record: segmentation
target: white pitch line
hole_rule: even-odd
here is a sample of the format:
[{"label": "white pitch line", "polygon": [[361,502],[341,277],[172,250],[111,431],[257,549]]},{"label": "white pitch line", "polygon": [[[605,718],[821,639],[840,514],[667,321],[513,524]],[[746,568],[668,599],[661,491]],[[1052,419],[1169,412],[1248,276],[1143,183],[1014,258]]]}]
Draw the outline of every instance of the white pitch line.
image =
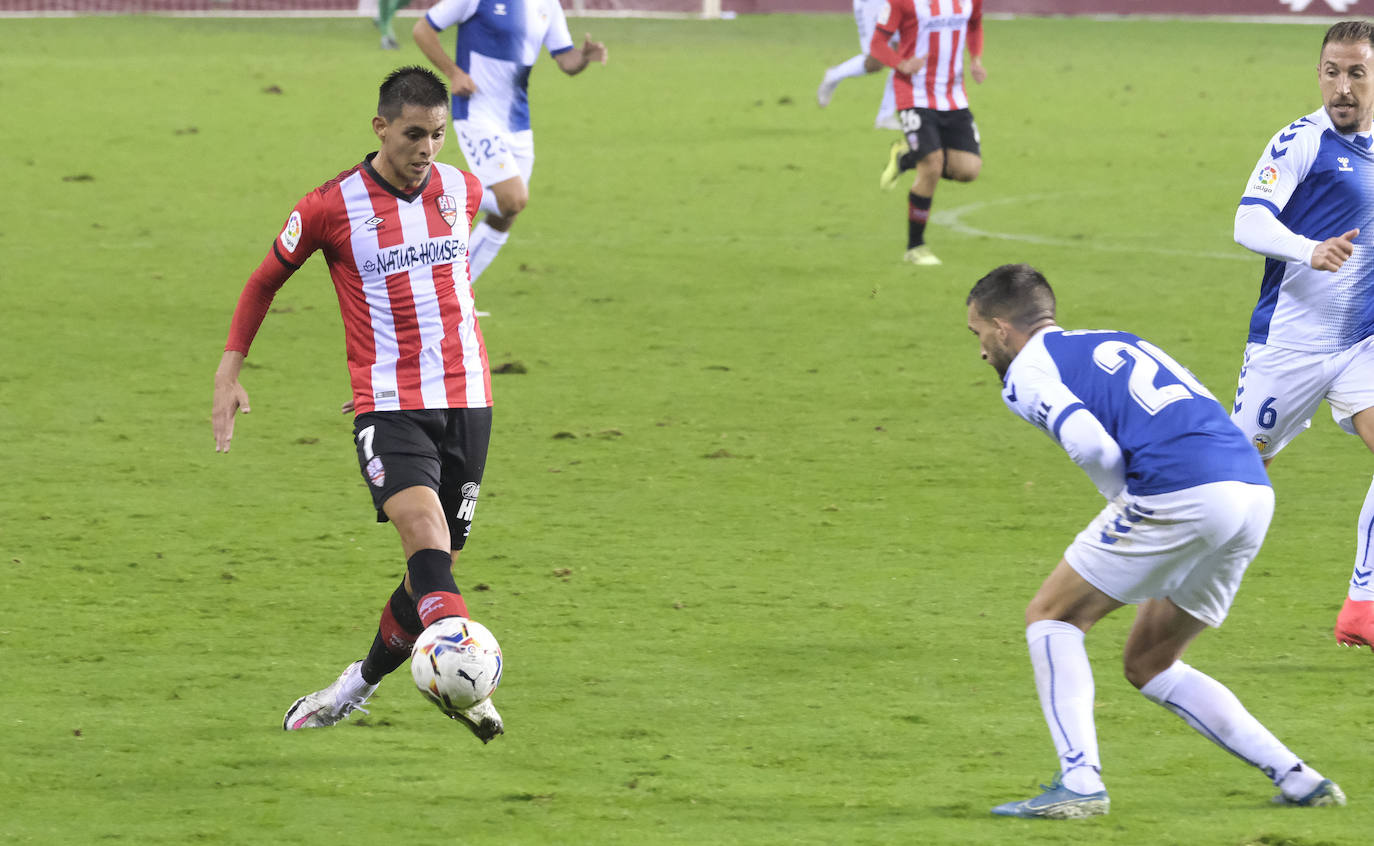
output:
[{"label": "white pitch line", "polygon": [[1136,246],[1108,243],[1092,238],[1075,239],[986,230],[964,223],[963,216],[993,207],[1070,196],[1070,194],[1040,194],[1011,197],[974,203],[954,208],[937,211],[932,216],[932,222],[963,234],[1047,246],[1080,248],[1098,251],[1126,253],[1148,253],[1177,257],[1251,261],[1254,255],[1238,248],[1235,252],[1223,252],[1184,250],[1147,246]]}]

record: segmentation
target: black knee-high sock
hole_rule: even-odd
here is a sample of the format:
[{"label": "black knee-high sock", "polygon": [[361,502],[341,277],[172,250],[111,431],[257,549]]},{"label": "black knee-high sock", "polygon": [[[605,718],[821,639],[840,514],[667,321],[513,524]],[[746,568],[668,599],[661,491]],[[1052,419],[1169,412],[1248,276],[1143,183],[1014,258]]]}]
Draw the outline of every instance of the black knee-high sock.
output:
[{"label": "black knee-high sock", "polygon": [[468,610],[452,574],[452,558],[450,552],[436,549],[421,549],[408,558],[407,566],[411,589],[421,621],[427,626],[444,617],[457,616],[468,617]]},{"label": "black knee-high sock", "polygon": [[361,668],[361,675],[368,684],[376,684],[386,675],[397,669],[409,657],[415,641],[424,628],[413,600],[406,591],[403,581],[397,588],[383,609],[377,633]]},{"label": "black knee-high sock", "polygon": [[924,244],[924,233],[929,217],[933,198],[913,193],[909,193],[909,211],[908,250]]}]

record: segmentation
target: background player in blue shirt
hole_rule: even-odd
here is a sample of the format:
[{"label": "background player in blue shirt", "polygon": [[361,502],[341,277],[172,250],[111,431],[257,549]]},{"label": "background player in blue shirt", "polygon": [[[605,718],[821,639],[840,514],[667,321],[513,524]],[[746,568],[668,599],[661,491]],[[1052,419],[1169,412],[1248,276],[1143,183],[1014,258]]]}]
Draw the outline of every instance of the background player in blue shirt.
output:
[{"label": "background player in blue shirt", "polygon": [[[1374,26],[1362,21],[1344,21],[1329,28],[1324,37],[1317,68],[1323,107],[1280,130],[1266,145],[1236,212],[1235,241],[1266,257],[1259,297],[1252,319],[1231,418],[1259,450],[1266,464],[1309,424],[1321,401],[1327,399],[1336,423],[1374,450],[1374,255],[1368,240],[1374,233],[1374,156],[1371,152],[1371,117],[1374,113]],[[1356,558],[1346,600],[1336,622],[1335,637],[1344,645],[1374,645],[1374,565],[1369,542],[1374,529],[1374,487],[1371,483],[1358,520]]]},{"label": "background player in blue shirt", "polygon": [[[605,45],[587,36],[581,48],[575,50],[559,0],[439,0],[411,31],[418,47],[451,84],[453,128],[470,170],[483,182],[485,219],[474,227],[469,241],[471,282],[475,283],[503,246],[517,215],[526,207],[534,159],[534,141],[527,96],[530,75],[542,49],[546,48],[564,73],[576,76],[592,62],[606,63],[608,55]],[[457,26],[454,58],[450,58],[437,38],[440,31]]]},{"label": "background player in blue shirt", "polygon": [[981,355],[1003,377],[1002,397],[1012,411],[1047,433],[1085,470],[1109,503],[1072,543],[1026,609],[1026,635],[1042,709],[1058,754],[1060,771],[1042,795],[997,806],[993,814],[1020,817],[1074,818],[1107,814],[1110,802],[1103,782],[1093,714],[1094,689],[1084,635],[1101,618],[1128,603],[1140,606],[1122,654],[1126,678],[1148,698],[1178,715],[1208,739],[1260,770],[1281,790],[1275,802],[1299,805],[1337,805],[1346,802],[1341,789],[1305,764],[1244,708],[1229,688],[1179,660],[1190,643],[1207,626],[1219,626],[1227,614],[1246,568],[1260,549],[1273,512],[1273,494],[1258,456],[1209,391],[1159,347],[1126,332],[1064,330],[1056,325],[1054,293],[1040,272],[1025,264],[1000,266],[977,282],[967,298],[969,328],[979,339]]}]

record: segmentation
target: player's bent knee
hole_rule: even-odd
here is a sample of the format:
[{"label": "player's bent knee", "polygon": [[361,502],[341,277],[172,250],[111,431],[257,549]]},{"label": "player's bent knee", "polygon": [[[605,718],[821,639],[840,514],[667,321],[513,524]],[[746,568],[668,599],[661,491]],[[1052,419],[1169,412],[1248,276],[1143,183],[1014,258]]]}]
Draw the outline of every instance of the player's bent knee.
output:
[{"label": "player's bent knee", "polygon": [[954,171],[951,176],[953,180],[966,183],[974,181],[980,173],[981,165],[974,165],[972,166],[959,169]]},{"label": "player's bent knee", "polygon": [[951,156],[943,174],[945,178],[959,182],[972,182],[977,178],[981,170],[982,161],[979,157],[959,155]]},{"label": "player's bent knee", "polygon": [[1171,657],[1161,665],[1158,660],[1151,660],[1149,656],[1139,656],[1125,655],[1123,659],[1123,666],[1124,676],[1131,685],[1137,689],[1141,689],[1152,679],[1172,665],[1175,659]]},{"label": "player's bent knee", "polygon": [[512,218],[524,210],[528,201],[528,196],[524,195],[519,197],[509,198],[498,198],[498,205],[501,211],[501,216],[508,219]]},{"label": "player's bent knee", "polygon": [[397,492],[386,500],[382,506],[383,511],[398,531],[407,550],[423,548],[436,548],[447,549],[449,545],[449,532],[444,510],[433,490],[424,486],[413,486]]}]

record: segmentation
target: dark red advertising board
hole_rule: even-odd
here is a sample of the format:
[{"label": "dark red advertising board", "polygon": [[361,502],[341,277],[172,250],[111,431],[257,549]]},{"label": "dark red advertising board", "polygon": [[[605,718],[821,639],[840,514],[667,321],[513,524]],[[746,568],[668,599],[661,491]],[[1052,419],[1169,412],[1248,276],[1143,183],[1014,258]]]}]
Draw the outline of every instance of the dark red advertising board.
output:
[{"label": "dark red advertising board", "polygon": [[[1033,15],[1218,15],[1260,17],[1290,16],[1297,17],[1363,17],[1374,13],[1374,0],[985,0],[985,12]],[[723,0],[724,9],[742,14],[759,13],[785,13],[852,12],[852,3],[841,0]]]}]

